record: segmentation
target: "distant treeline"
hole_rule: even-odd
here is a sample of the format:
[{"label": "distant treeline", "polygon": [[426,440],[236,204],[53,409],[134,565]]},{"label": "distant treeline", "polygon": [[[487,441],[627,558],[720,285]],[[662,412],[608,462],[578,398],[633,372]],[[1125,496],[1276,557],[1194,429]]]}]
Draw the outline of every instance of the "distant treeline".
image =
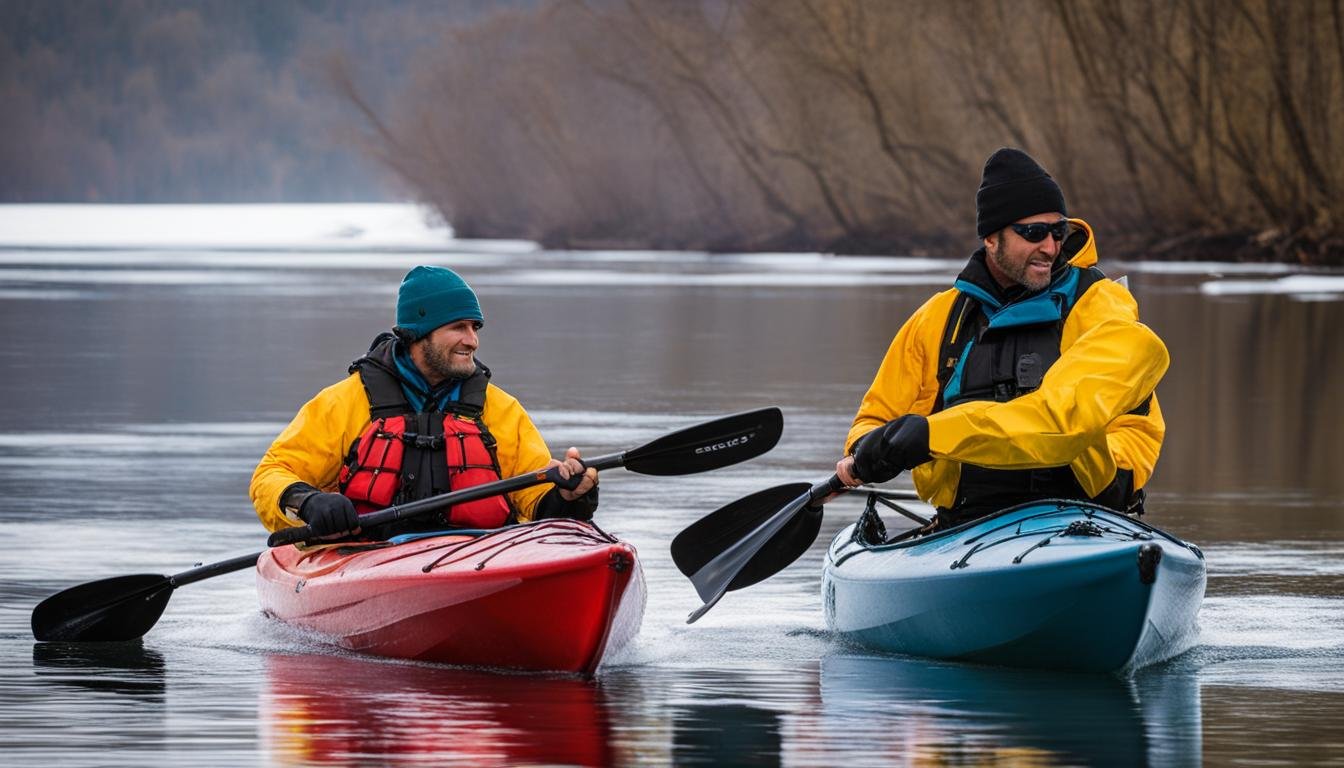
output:
[{"label": "distant treeline", "polygon": [[329,88],[325,61],[338,54],[360,64],[365,92],[376,104],[404,78],[404,67],[416,51],[439,45],[444,27],[470,21],[498,3],[486,0],[444,3],[433,0],[190,0],[0,0],[0,202],[314,201],[386,199],[388,178],[348,140],[359,116]]},{"label": "distant treeline", "polygon": [[1270,258],[1307,263],[1344,263],[1344,17],[1339,0],[870,0],[553,0],[527,12],[497,14],[452,31],[447,44],[417,53],[404,89],[384,107],[352,78],[358,63],[335,71],[336,81],[365,113],[372,150],[465,236],[533,238],[558,247],[624,246],[724,250],[797,249],[895,253],[962,253],[973,243],[974,194],[983,160],[996,146],[1017,145],[1036,155],[1062,183],[1071,212],[1095,223],[1107,254],[1172,258]]}]

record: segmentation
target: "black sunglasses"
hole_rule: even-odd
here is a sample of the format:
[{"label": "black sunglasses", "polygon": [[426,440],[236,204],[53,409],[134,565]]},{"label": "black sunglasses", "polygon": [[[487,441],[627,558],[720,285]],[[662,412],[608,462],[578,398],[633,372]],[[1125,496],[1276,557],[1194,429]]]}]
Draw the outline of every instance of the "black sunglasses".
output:
[{"label": "black sunglasses", "polygon": [[1009,226],[1026,241],[1033,243],[1042,242],[1048,233],[1056,241],[1062,241],[1068,232],[1069,221],[1065,218],[1052,223],[1039,223],[1024,224],[1014,223]]}]

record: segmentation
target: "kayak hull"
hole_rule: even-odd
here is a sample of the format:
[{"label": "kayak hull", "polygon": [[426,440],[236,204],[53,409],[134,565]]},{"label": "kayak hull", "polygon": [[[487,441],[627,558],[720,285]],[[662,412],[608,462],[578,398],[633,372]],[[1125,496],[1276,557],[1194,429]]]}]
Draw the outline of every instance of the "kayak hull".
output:
[{"label": "kayak hull", "polygon": [[853,540],[854,525],[840,531],[828,551],[823,571],[823,604],[829,628],[858,645],[888,652],[1014,666],[1108,672],[1143,666],[1178,654],[1195,642],[1197,613],[1207,584],[1203,554],[1195,547],[1136,520],[1095,505],[1052,501],[1022,505],[938,534],[892,544],[869,546]]},{"label": "kayak hull", "polygon": [[257,562],[257,586],[262,612],[290,625],[318,633],[341,647],[371,655],[459,665],[592,674],[606,653],[618,649],[637,634],[645,603],[644,580],[635,549],[586,523],[570,520],[547,520],[474,535],[448,533],[392,545],[319,547],[301,550],[289,545],[268,550]]}]

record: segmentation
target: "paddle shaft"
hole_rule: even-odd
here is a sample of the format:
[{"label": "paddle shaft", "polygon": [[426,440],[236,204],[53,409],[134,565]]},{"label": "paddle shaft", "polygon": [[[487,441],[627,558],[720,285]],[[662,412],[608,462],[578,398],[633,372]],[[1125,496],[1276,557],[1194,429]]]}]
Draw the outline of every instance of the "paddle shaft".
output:
[{"label": "paddle shaft", "polygon": [[172,589],[217,576],[254,567],[263,553],[257,552],[251,554],[193,568],[171,576],[164,576],[159,583],[144,587],[133,592],[120,595],[114,599],[106,601],[107,606],[157,592],[165,588]]},{"label": "paddle shaft", "polygon": [[[751,557],[741,558],[742,554],[749,552],[753,554],[767,541],[771,538],[800,511],[805,508],[817,506],[830,496],[847,492],[849,488],[844,485],[836,474],[827,480],[812,486],[807,493],[799,497],[734,544],[720,557],[724,561],[736,561],[740,559],[743,563]],[[695,575],[692,580],[710,581],[715,574],[711,567],[720,559],[716,559]]]},{"label": "paddle shaft", "polygon": [[174,588],[220,575],[253,567],[263,553],[258,552],[252,554],[237,557],[215,563],[197,567],[172,576],[167,579],[169,585]]},{"label": "paddle shaft", "polygon": [[[455,505],[512,492],[554,480],[547,468],[493,482],[389,507],[379,511],[359,516],[360,527],[373,527],[423,515]],[[314,536],[307,525],[283,529],[272,533],[268,540],[268,546],[272,547],[306,541]],[[625,451],[582,461],[585,467],[603,470],[621,467],[625,462]]]},{"label": "paddle shaft", "polygon": [[[548,468],[515,476],[492,483],[471,487],[450,493],[393,506],[380,511],[360,516],[361,525],[381,525],[439,510],[445,507],[508,493],[552,481]],[[601,471],[621,467],[625,462],[625,452],[620,452],[582,461],[585,467]]]},{"label": "paddle shaft", "polygon": [[[783,418],[779,408],[770,407],[723,417],[679,430],[629,450],[581,461],[585,466],[600,470],[622,467],[639,474],[660,475],[686,475],[719,468],[760,455],[774,446],[782,432]],[[515,491],[546,482],[561,483],[555,466],[505,479],[391,507],[359,517],[359,525],[373,527],[440,510],[446,507]],[[271,547],[307,540],[314,537],[309,526],[298,526],[274,532],[267,541]]]},{"label": "paddle shaft", "polygon": [[160,584],[150,586],[106,602],[109,606],[130,599],[160,591],[165,588],[172,589],[217,576],[254,567],[263,553],[257,552],[251,554],[193,568],[171,576],[164,577]]}]

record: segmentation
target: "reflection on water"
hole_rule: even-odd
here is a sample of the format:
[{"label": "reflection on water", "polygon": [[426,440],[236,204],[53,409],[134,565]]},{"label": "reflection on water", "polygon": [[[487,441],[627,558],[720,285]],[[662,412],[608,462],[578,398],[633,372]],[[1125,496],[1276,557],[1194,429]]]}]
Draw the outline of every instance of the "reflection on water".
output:
[{"label": "reflection on water", "polygon": [[1199,688],[1190,680],[1170,680],[1159,690],[1141,696],[1138,682],[1101,675],[1049,673],[838,653],[821,660],[821,719],[828,729],[848,733],[856,742],[890,757],[914,758],[936,764],[956,763],[1120,766],[1200,764]]},{"label": "reflection on water", "polygon": [[577,679],[501,674],[335,656],[269,654],[265,660],[267,684],[260,705],[263,747],[271,763],[286,765],[355,766],[373,762],[386,765],[417,763],[475,765],[607,765],[613,762],[608,708],[600,686]]},{"label": "reflection on water", "polygon": [[38,679],[47,684],[99,692],[111,692],[147,702],[162,704],[164,698],[166,670],[163,656],[155,650],[144,647],[142,640],[114,643],[34,643],[32,650],[32,664]]},{"label": "reflection on water", "polygon": [[770,710],[743,704],[693,704],[678,708],[674,714],[673,760],[678,765],[777,766],[781,764],[782,746],[779,716]]}]

